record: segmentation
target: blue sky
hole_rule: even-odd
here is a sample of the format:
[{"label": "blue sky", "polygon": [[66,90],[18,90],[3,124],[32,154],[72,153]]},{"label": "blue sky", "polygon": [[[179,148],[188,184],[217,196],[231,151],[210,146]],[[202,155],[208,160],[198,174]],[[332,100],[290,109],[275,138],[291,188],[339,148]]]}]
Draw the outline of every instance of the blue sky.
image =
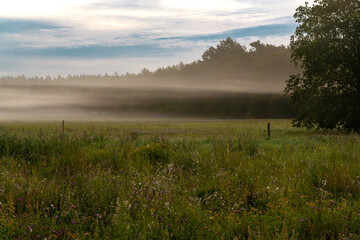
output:
[{"label": "blue sky", "polygon": [[181,61],[186,63],[194,61],[200,58],[202,53],[207,47],[216,45],[220,40],[230,36],[243,45],[247,45],[253,41],[259,40],[263,42],[277,45],[289,43],[290,35],[294,32],[296,25],[292,17],[297,7],[304,4],[304,0],[148,0],[64,0],[60,1],[38,0],[12,0],[1,3],[0,14],[0,76],[24,74],[28,76],[38,75],[43,76],[48,75],[52,76],[83,73],[92,74],[138,72],[144,67],[154,70],[159,67],[175,64]]}]

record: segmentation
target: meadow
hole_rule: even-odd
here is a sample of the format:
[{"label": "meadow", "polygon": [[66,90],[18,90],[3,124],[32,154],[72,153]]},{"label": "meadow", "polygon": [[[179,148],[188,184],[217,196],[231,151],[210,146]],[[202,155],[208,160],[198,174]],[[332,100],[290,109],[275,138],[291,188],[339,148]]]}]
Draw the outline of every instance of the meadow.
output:
[{"label": "meadow", "polygon": [[[358,134],[351,134],[338,131],[309,131],[291,127],[291,120],[185,120],[134,122],[65,122],[65,136],[61,136],[61,122],[0,122],[0,239],[360,239],[360,138]],[[267,137],[267,121],[271,122],[271,139]]]}]

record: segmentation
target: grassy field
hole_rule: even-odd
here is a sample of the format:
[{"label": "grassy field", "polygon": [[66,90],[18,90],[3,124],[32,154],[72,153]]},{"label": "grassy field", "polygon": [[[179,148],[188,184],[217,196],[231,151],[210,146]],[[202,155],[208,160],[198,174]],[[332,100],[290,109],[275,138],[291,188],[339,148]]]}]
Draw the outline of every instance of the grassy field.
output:
[{"label": "grassy field", "polygon": [[212,121],[188,120],[184,122],[171,121],[120,123],[73,122],[65,124],[65,136],[61,138],[61,123],[20,123],[0,122],[0,239],[360,239],[360,135],[337,132],[307,131],[291,127],[291,122],[287,120],[271,120],[272,128],[271,139],[267,139],[267,121]]}]

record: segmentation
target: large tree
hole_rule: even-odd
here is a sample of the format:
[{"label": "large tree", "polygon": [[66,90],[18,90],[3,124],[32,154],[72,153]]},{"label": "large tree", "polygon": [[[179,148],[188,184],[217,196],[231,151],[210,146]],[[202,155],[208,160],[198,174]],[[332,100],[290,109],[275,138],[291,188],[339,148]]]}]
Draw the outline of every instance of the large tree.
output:
[{"label": "large tree", "polygon": [[360,0],[316,0],[313,5],[306,4],[297,8],[294,16],[299,25],[291,39],[292,60],[303,69],[301,74],[291,76],[287,83],[285,92],[291,95],[290,99],[297,109],[297,117],[293,122],[295,126],[301,127],[327,129],[342,128],[359,131],[360,127]]}]

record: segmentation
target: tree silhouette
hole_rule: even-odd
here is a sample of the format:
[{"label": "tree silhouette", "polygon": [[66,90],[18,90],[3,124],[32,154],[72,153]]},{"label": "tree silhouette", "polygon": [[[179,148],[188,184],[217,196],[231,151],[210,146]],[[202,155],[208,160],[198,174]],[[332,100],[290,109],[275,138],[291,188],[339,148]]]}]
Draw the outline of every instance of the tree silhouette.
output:
[{"label": "tree silhouette", "polygon": [[314,5],[307,4],[298,8],[294,16],[299,24],[294,35],[291,39],[292,60],[304,70],[302,74],[294,75],[287,81],[286,93],[290,94],[291,102],[295,105],[298,114],[294,122],[295,126],[304,126],[308,128],[334,129],[342,128],[360,131],[360,2],[356,0],[316,0]]}]

